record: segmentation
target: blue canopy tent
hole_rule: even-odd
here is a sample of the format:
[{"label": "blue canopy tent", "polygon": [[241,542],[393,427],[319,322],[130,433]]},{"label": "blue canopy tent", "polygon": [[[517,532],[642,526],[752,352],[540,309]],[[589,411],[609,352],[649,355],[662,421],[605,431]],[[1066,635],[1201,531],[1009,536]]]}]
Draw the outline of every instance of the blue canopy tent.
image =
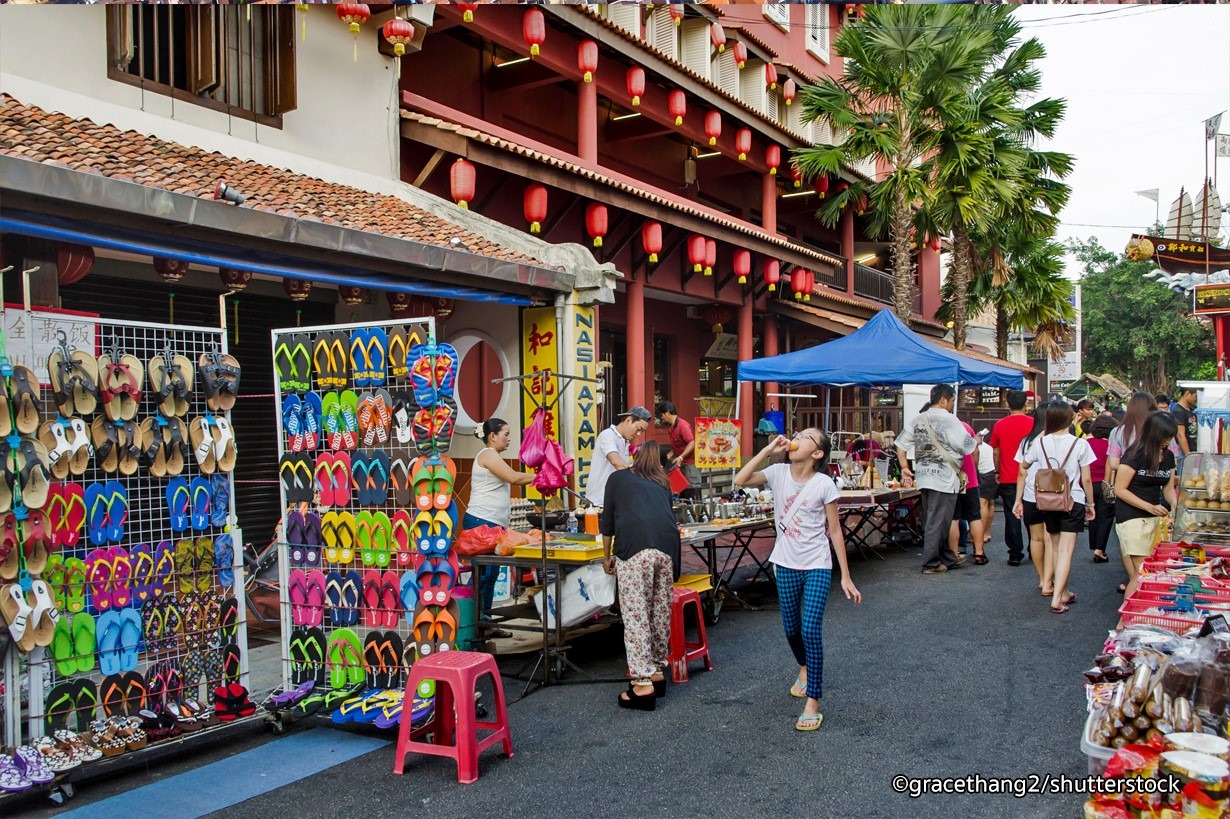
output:
[{"label": "blue canopy tent", "polygon": [[940,347],[926,340],[906,327],[890,309],[883,309],[858,330],[848,336],[806,349],[773,357],[738,363],[738,381],[771,381],[794,385],[879,387],[898,387],[903,384],[940,383],[1022,389],[1025,380],[1021,371],[980,361]]}]

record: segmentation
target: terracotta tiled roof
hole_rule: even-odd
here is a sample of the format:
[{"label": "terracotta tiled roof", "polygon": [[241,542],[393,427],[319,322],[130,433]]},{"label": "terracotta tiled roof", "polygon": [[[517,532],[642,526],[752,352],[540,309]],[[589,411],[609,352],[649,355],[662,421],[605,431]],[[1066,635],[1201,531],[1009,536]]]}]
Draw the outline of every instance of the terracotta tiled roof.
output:
[{"label": "terracotta tiled roof", "polygon": [[293,172],[159,139],[26,105],[5,94],[0,94],[0,154],[69,168],[193,196],[211,197],[218,178],[224,180],[247,197],[244,207],[277,213],[284,216],[311,219],[360,231],[447,247],[455,236],[474,254],[512,262],[538,264],[535,260],[396,198],[301,175]]},{"label": "terracotta tiled roof", "polygon": [[535,160],[634,195],[656,204],[684,213],[779,246],[784,249],[833,265],[844,265],[843,261],[838,257],[808,248],[771,234],[752,224],[677,198],[644,183],[606,169],[600,171],[581,165],[576,157],[561,156],[506,138],[427,114],[403,109],[401,115],[404,119],[443,130]]}]

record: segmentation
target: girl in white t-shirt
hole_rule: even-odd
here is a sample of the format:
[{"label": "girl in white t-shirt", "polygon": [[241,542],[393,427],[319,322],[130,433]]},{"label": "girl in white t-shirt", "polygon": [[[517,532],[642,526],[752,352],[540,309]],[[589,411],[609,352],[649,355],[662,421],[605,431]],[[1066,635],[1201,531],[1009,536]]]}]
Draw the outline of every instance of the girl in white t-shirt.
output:
[{"label": "girl in white t-shirt", "polygon": [[[791,439],[779,436],[743,466],[733,481],[738,488],[768,486],[774,494],[776,541],[769,559],[774,565],[784,631],[799,667],[797,678],[789,694],[807,701],[794,727],[800,731],[816,731],[823,718],[818,706],[822,695],[823,649],[822,631],[824,611],[831,583],[833,553],[842,572],[841,587],[846,597],[860,604],[862,595],[850,579],[845,546],[838,513],[838,489],[826,472],[831,446],[830,440],[822,431],[810,427],[799,432]],[[769,466],[758,472],[771,455],[788,452],[788,463]]]},{"label": "girl in white t-shirt", "polygon": [[1063,469],[1067,477],[1073,506],[1069,512],[1040,510],[1036,509],[1036,487],[1033,500],[1026,496],[1017,501],[1014,511],[1018,516],[1023,516],[1027,504],[1034,504],[1034,514],[1040,517],[1051,539],[1045,554],[1044,576],[1052,576],[1054,581],[1051,611],[1062,615],[1076,599],[1076,594],[1069,591],[1067,585],[1071,569],[1071,561],[1077,537],[1087,523],[1096,517],[1090,469],[1096,458],[1087,441],[1076,437],[1068,431],[1074,415],[1072,408],[1065,402],[1052,402],[1046,409],[1045,434],[1029,443],[1022,452],[1021,464],[1039,469]]}]

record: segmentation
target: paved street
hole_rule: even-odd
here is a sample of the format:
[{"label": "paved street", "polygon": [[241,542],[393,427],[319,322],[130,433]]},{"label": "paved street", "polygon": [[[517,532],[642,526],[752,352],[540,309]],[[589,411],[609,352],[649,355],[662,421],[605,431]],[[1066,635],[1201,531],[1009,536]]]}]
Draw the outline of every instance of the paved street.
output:
[{"label": "paved street", "polygon": [[[391,745],[215,814],[220,817],[304,815],[304,805],[320,806],[311,815],[397,817],[419,809],[434,815],[567,816],[791,816],[1078,816],[1082,799],[1076,796],[928,796],[913,801],[890,790],[891,776],[1086,774],[1086,762],[1077,745],[1084,714],[1082,676],[1116,618],[1118,563],[1091,565],[1082,537],[1072,581],[1081,598],[1066,616],[1054,616],[1036,591],[1031,567],[1007,567],[1002,545],[992,544],[993,563],[940,576],[920,576],[917,553],[886,552],[887,561],[853,559],[853,572],[866,600],[860,608],[833,596],[826,619],[825,723],[816,734],[799,734],[791,728],[800,706],[786,694],[794,673],[775,610],[748,612],[729,606],[709,634],[716,669],[675,687],[653,715],[617,709],[618,684],[560,686],[535,692],[510,707],[516,757],[505,761],[494,749],[483,756],[479,783],[462,788],[447,760],[412,757],[405,777],[393,777]],[[158,766],[115,783],[86,785],[73,802],[74,808],[271,739],[254,728],[250,741]],[[621,643],[612,633],[587,639],[576,655],[597,675],[620,671]],[[510,697],[524,684],[505,678]]]}]

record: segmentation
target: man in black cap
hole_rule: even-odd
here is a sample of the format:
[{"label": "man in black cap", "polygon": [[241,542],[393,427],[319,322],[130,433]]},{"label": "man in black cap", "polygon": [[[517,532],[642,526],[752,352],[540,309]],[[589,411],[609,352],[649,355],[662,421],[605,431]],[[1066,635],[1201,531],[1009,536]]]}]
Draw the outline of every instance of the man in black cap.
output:
[{"label": "man in black cap", "polygon": [[587,501],[594,506],[603,506],[607,480],[614,471],[629,468],[629,442],[646,430],[653,417],[644,406],[635,406],[616,417],[617,423],[611,425],[598,435],[585,492]]}]

